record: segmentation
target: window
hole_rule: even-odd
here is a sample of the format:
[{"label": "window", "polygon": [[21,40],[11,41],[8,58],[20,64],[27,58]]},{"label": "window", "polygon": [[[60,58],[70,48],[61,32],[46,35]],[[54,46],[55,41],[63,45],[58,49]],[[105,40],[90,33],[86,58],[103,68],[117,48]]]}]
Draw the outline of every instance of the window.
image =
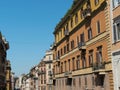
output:
[{"label": "window", "polygon": [[100,31],[100,21],[97,21],[96,26],[97,32],[99,35]]},{"label": "window", "polygon": [[70,72],[70,58],[68,61],[68,66]]},{"label": "window", "polygon": [[79,85],[81,88],[81,78],[79,78]]},{"label": "window", "polygon": [[65,30],[66,30],[64,26],[63,30],[64,28],[63,32],[64,30],[64,36],[65,34]]},{"label": "window", "polygon": [[68,23],[66,25],[66,30],[69,30]]},{"label": "window", "polygon": [[73,80],[73,85],[75,86],[76,85],[75,81],[75,77]]},{"label": "window", "polygon": [[67,45],[67,52],[69,52],[69,42]]},{"label": "window", "polygon": [[79,23],[78,22],[78,14],[76,12],[75,19],[75,24]]},{"label": "window", "polygon": [[77,70],[80,69],[80,56],[77,56],[76,64],[76,68]]},{"label": "window", "polygon": [[81,7],[80,14],[81,19],[83,19],[84,15],[83,14],[83,7]]},{"label": "window", "polygon": [[99,4],[99,0],[94,0],[95,5],[98,5]]},{"label": "window", "polygon": [[51,56],[49,56],[49,60],[51,60]]},{"label": "window", "polygon": [[82,68],[85,68],[86,66],[86,59],[84,54],[82,57]]},{"label": "window", "polygon": [[93,76],[92,79],[92,84],[94,88],[95,82],[94,80],[95,80]]},{"label": "window", "polygon": [[93,63],[93,50],[90,50],[89,53],[89,65],[90,67]]},{"label": "window", "polygon": [[113,8],[118,7],[116,6],[120,5],[120,0],[112,0],[112,2]]},{"label": "window", "polygon": [[80,34],[80,41],[83,42],[84,42],[84,33]]},{"label": "window", "polygon": [[104,81],[105,75],[100,75],[102,76],[98,76],[96,80],[97,80],[96,85],[98,85],[102,87],[104,87]]},{"label": "window", "polygon": [[66,60],[64,63],[65,73],[67,71]]},{"label": "window", "polygon": [[64,46],[64,54],[66,54],[66,46]]},{"label": "window", "polygon": [[46,84],[46,80],[44,80],[44,84]]},{"label": "window", "polygon": [[79,44],[79,36],[77,36],[77,44]]},{"label": "window", "polygon": [[60,51],[58,51],[57,59],[61,58],[60,57]]},{"label": "window", "polygon": [[66,85],[67,85],[71,86],[72,84],[72,78],[67,78],[66,81]]},{"label": "window", "polygon": [[49,69],[51,69],[51,64],[49,64]]},{"label": "window", "polygon": [[74,40],[72,40],[71,43],[71,49],[74,49]]},{"label": "window", "polygon": [[63,51],[61,47],[61,57],[63,55]]},{"label": "window", "polygon": [[85,77],[85,85],[87,88],[87,77]]},{"label": "window", "polygon": [[114,41],[115,42],[120,40],[120,22],[116,23],[113,25],[113,36],[114,38],[113,37]]},{"label": "window", "polygon": [[43,84],[43,80],[41,80],[41,84]]},{"label": "window", "polygon": [[100,47],[97,47],[96,58],[98,64],[100,64],[102,61],[102,46],[98,46]]},{"label": "window", "polygon": [[64,78],[62,81],[64,87]]},{"label": "window", "polygon": [[72,58],[72,68],[73,72],[75,69],[75,65],[74,64],[75,58]]},{"label": "window", "polygon": [[63,71],[63,63],[61,63],[61,74]]},{"label": "window", "polygon": [[59,80],[59,86],[61,86],[61,80]]},{"label": "window", "polygon": [[56,75],[58,72],[58,66],[56,64]]},{"label": "window", "polygon": [[88,39],[89,41],[92,37],[92,31],[91,27],[88,31]]},{"label": "window", "polygon": [[46,79],[46,74],[44,74],[44,79]]},{"label": "window", "polygon": [[71,20],[71,29],[73,26],[73,17]]}]

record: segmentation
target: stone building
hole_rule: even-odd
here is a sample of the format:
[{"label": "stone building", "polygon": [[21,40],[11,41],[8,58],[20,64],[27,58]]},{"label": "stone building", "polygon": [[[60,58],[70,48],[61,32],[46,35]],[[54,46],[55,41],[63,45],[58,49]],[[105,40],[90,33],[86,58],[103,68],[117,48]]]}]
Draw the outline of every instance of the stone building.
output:
[{"label": "stone building", "polygon": [[7,90],[12,90],[12,86],[11,77],[12,72],[11,74],[11,65],[9,60],[7,60],[6,63],[6,86]]},{"label": "stone building", "polygon": [[9,49],[9,45],[8,41],[6,41],[5,37],[2,36],[1,31],[0,33],[0,89],[5,90],[6,88],[6,64],[7,58],[6,60],[7,54],[7,50]]}]

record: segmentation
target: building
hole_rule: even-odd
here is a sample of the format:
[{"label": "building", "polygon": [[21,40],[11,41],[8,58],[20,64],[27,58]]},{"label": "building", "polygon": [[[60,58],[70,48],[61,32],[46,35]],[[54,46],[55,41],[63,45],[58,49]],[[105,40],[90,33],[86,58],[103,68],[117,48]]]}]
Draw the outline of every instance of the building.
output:
[{"label": "building", "polygon": [[13,78],[15,79],[15,83],[14,88],[16,90],[20,90],[19,82],[19,78],[17,77]]},{"label": "building", "polygon": [[11,65],[9,60],[7,60],[6,63],[6,86],[7,90],[12,90],[11,75]]},{"label": "building", "polygon": [[32,82],[30,81],[32,81],[30,75],[31,74],[27,74],[23,76],[22,81],[22,85],[21,90],[34,90],[31,85]]},{"label": "building", "polygon": [[53,57],[53,52],[50,48],[50,50],[46,51],[46,53],[43,61],[45,62],[46,70],[46,90],[52,90],[53,82],[52,76],[53,74],[53,63],[52,65]]},{"label": "building", "polygon": [[49,50],[47,50],[44,57],[40,62],[39,64],[31,68],[30,72],[28,74],[24,75],[22,75],[16,83],[17,88],[18,87],[17,89],[24,90],[52,90],[53,84],[53,78],[52,80],[53,71],[52,73],[53,69],[52,61],[53,59],[53,53],[51,49]]},{"label": "building", "polygon": [[13,72],[11,72],[11,87],[12,89],[10,90],[14,90],[15,88],[15,75],[14,77],[15,73]]},{"label": "building", "polygon": [[5,52],[9,49],[9,45],[8,41],[6,41],[5,37],[3,37],[0,31],[0,89],[5,90],[6,88],[6,60],[7,52]]},{"label": "building", "polygon": [[44,61],[42,59],[38,65],[38,71],[39,69],[38,74],[38,82],[39,80],[38,86],[38,90],[46,90],[46,66]]},{"label": "building", "polygon": [[30,89],[33,90],[38,90],[38,66],[34,66],[30,71],[29,76],[31,78],[25,79],[28,81],[25,82],[28,82],[29,80],[30,84],[29,82],[30,86]]},{"label": "building", "polygon": [[50,49],[51,50],[47,50],[44,57],[43,58],[37,66],[38,67],[37,71],[38,75],[38,90],[52,90],[53,82],[52,76],[53,74],[53,63],[52,65],[53,57],[53,51]]},{"label": "building", "polygon": [[15,78],[15,90],[21,90],[25,90],[21,88],[23,88],[23,77],[26,75],[24,74],[20,75],[20,76]]},{"label": "building", "polygon": [[110,11],[111,17],[111,24],[112,28],[111,26],[112,30],[111,28],[111,34],[112,48],[112,59],[113,67],[114,81],[114,90],[120,90],[120,76],[119,78],[120,74],[120,69],[119,71],[120,65],[120,41],[119,43],[120,39],[120,0],[114,0],[110,1],[111,5],[110,3],[111,7],[111,13]]},{"label": "building", "polygon": [[109,6],[110,4],[108,0],[74,0],[73,4],[66,14],[61,20],[57,26],[56,27],[54,32],[55,40],[54,46],[53,49],[53,66],[54,76],[53,78],[54,90],[102,90],[100,89],[107,90],[113,90],[113,75],[112,71],[111,54],[111,49],[110,32],[111,28],[110,27],[110,8]]}]

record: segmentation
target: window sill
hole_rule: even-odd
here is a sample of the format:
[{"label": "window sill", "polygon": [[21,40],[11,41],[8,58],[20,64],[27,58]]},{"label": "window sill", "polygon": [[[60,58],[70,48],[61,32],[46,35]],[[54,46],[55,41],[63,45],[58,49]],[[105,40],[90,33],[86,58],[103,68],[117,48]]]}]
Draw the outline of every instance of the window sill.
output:
[{"label": "window sill", "polygon": [[118,40],[112,43],[112,45],[114,45],[118,43],[120,43],[120,40]]},{"label": "window sill", "polygon": [[119,7],[120,6],[120,2],[117,6],[113,7],[113,11]]}]

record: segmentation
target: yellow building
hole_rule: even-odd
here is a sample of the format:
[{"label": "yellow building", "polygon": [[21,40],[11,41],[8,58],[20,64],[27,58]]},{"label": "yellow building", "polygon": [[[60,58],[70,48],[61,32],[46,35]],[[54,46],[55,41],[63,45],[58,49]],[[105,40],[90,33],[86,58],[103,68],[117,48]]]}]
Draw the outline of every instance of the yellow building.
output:
[{"label": "yellow building", "polygon": [[108,90],[113,90],[113,76],[112,72],[111,55],[111,51],[110,30],[110,18],[109,13],[110,15],[109,8],[109,4],[107,0],[74,0],[73,4],[70,9],[67,13],[62,19],[56,27],[54,32],[55,40],[54,46],[53,49],[54,54],[53,57],[53,62],[54,80],[53,82],[54,86],[54,90],[99,90],[103,89]]}]

